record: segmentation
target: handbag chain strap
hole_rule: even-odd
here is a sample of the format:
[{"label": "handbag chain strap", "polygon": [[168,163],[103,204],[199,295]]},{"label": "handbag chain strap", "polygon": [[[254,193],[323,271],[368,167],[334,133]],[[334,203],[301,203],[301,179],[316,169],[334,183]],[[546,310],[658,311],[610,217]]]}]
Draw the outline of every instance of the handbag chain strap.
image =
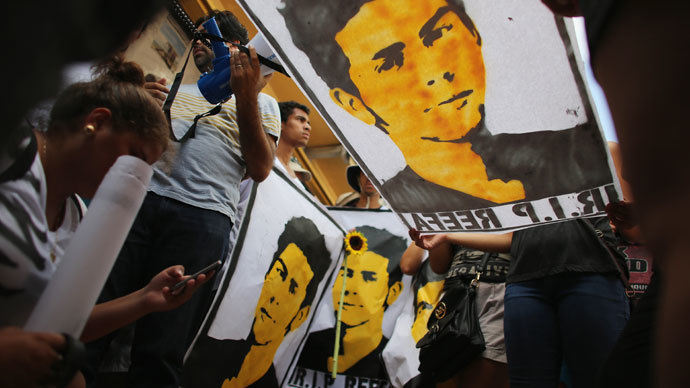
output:
[{"label": "handbag chain strap", "polygon": [[610,258],[613,263],[616,267],[618,271],[619,276],[624,286],[626,296],[631,299],[635,297],[636,291],[632,287],[629,281],[628,277],[625,276],[625,272],[624,270],[616,259],[614,254],[613,249],[604,239],[602,230],[595,229],[595,234],[599,237],[603,244],[606,248]]},{"label": "handbag chain strap", "polygon": [[[476,276],[470,282],[469,287],[475,290],[479,287],[480,278],[485,269],[489,259],[492,253],[485,252],[483,256],[479,266],[477,270]],[[433,315],[438,321],[444,318],[449,309],[449,308],[443,298],[433,310]],[[431,332],[436,332],[440,329],[438,323],[435,322],[428,327]],[[429,320],[428,325],[432,322]],[[470,293],[472,298],[473,293]]]},{"label": "handbag chain strap", "polygon": [[485,252],[483,256],[477,271],[475,278],[471,280],[470,285],[472,287],[478,288],[479,284],[480,278],[482,274],[485,270],[489,259],[491,255],[491,253],[487,252]]},{"label": "handbag chain strap", "polygon": [[591,221],[588,218],[585,223],[585,224],[590,226],[594,231],[600,242],[606,249],[609,257],[616,268],[618,272],[619,277],[624,286],[624,292],[629,299],[635,298],[636,292],[632,287],[629,281],[629,279],[625,274],[625,270],[616,259],[616,256],[613,249],[604,237],[603,231],[595,227]]}]

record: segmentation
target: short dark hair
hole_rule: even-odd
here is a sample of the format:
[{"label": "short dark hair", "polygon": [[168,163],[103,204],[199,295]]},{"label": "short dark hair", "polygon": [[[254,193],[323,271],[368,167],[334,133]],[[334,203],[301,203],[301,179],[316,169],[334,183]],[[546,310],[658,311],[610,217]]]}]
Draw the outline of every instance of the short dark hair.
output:
[{"label": "short dark hair", "polygon": [[303,110],[305,113],[310,114],[310,111],[308,107],[295,101],[287,101],[283,102],[278,103],[280,111],[281,118],[281,122],[286,122],[289,117],[293,112],[295,108]]},{"label": "short dark hair", "polygon": [[[388,275],[388,289],[397,282],[402,280],[403,273],[400,267],[400,263],[401,257],[407,247],[407,243],[405,239],[399,236],[395,235],[384,229],[381,229],[370,226],[360,226],[355,229],[362,233],[367,240],[368,250],[388,259],[387,269]],[[384,308],[388,308],[387,304],[384,304]]]},{"label": "short dark hair", "polygon": [[[307,0],[283,0],[283,6],[279,11],[284,19],[294,45],[307,55],[315,71],[331,89],[339,87],[348,93],[361,99],[361,95],[358,89],[349,76],[350,61],[336,41],[335,37],[359,11],[364,4],[374,0],[354,0],[344,3],[338,0],[325,0],[318,2],[314,2]],[[449,9],[457,14],[464,25],[477,39],[477,43],[481,46],[481,38],[472,20],[466,12],[463,0],[447,0],[447,5]],[[387,133],[385,120],[363,102],[365,107],[375,118],[375,126]]]},{"label": "short dark hair", "polygon": [[247,29],[239,22],[236,16],[229,11],[225,10],[223,11],[211,10],[208,14],[198,19],[194,25],[197,27],[214,16],[221,33],[225,39],[231,41],[238,40],[240,44],[245,45],[249,42]]},{"label": "short dark hair", "polygon": [[[303,253],[314,275],[306,287],[306,292],[305,297],[300,306],[300,309],[311,304],[316,294],[317,289],[327,270],[331,263],[331,256],[329,251],[326,246],[324,237],[313,222],[309,219],[304,217],[293,217],[286,223],[285,228],[278,239],[278,245],[272,261],[267,271],[266,276],[270,272],[280,255],[286,248],[289,244],[294,243]],[[291,330],[292,320],[286,329],[286,333]]]}]

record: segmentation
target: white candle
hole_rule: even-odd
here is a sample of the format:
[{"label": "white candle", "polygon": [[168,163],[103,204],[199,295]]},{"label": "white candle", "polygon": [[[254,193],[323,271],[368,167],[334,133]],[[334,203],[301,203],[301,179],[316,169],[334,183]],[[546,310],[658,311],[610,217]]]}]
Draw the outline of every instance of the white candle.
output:
[{"label": "white candle", "polygon": [[25,330],[66,333],[79,338],[137,214],[146,194],[148,185],[153,172],[152,168],[143,160],[130,156],[121,156],[109,170],[100,185],[83,220],[68,245],[57,269],[47,286],[25,326]]}]

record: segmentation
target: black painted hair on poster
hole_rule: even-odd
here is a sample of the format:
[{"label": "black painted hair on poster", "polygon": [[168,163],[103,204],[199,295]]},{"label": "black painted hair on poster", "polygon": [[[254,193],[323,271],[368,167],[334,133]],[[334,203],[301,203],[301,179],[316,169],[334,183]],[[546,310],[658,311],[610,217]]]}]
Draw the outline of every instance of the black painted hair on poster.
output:
[{"label": "black painted hair on poster", "polygon": [[266,276],[270,272],[280,255],[286,248],[289,244],[294,243],[304,254],[313,273],[313,277],[306,287],[306,292],[305,297],[300,306],[300,309],[305,306],[309,306],[313,301],[319,284],[327,271],[331,261],[330,253],[326,247],[324,237],[313,222],[309,219],[304,217],[293,217],[286,223],[285,228],[278,239],[278,245],[272,261],[266,273]]},{"label": "black painted hair on poster", "polygon": [[[355,0],[344,2],[337,0],[323,0],[315,3],[309,0],[284,0],[278,10],[283,17],[295,46],[307,55],[314,70],[331,89],[339,88],[352,95],[362,99],[359,90],[349,76],[350,61],[336,41],[335,37],[359,11],[363,5],[373,0]],[[481,38],[472,20],[465,11],[464,1],[460,0],[447,0],[447,7],[458,15],[464,25],[477,39],[478,44],[481,45]],[[389,124],[365,103],[366,109],[375,117],[375,125],[384,132],[389,133],[385,127]]]},{"label": "black painted hair on poster", "polygon": [[401,257],[407,247],[407,243],[405,239],[399,236],[394,235],[385,229],[381,229],[370,226],[360,226],[355,229],[362,233],[367,240],[368,250],[388,259],[387,271],[389,272],[388,283],[389,288],[394,284],[402,279],[402,271],[400,267],[400,263]]}]

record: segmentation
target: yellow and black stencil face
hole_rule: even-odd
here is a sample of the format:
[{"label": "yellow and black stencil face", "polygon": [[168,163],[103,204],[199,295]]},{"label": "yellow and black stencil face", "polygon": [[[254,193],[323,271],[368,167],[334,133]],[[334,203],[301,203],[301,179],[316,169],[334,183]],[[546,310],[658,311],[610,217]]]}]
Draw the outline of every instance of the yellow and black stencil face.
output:
[{"label": "yellow and black stencil face", "polygon": [[437,137],[442,140],[458,139],[464,135],[480,121],[479,106],[484,103],[485,87],[485,72],[482,54],[478,39],[444,0],[419,1],[415,0],[376,0],[363,4],[360,10],[336,36],[336,40],[350,61],[350,78],[359,90],[362,101],[389,124],[387,128],[394,142],[404,149],[404,142],[418,142],[421,137]]},{"label": "yellow and black stencil face", "polygon": [[424,180],[497,203],[504,203],[525,198],[525,193],[521,182],[515,180],[505,181],[488,178],[484,161],[473,151],[471,142],[457,142],[473,128],[478,128],[482,120],[486,88],[486,73],[479,34],[469,16],[451,6],[444,0],[375,0],[364,4],[336,36],[336,41],[350,62],[349,76],[360,94],[355,96],[339,88],[330,90],[331,99],[346,111],[363,122],[382,126],[403,155],[408,166]]},{"label": "yellow and black stencil face", "polygon": [[435,306],[438,302],[443,287],[444,281],[440,279],[440,281],[429,282],[417,291],[417,300],[415,320],[414,320],[411,331],[415,342],[418,342],[427,332],[427,322],[433,311]]},{"label": "yellow and black stencil face", "polygon": [[[347,278],[345,294],[343,303],[342,322],[350,326],[355,326],[370,320],[375,316],[383,315],[385,302],[389,292],[388,281],[389,275],[387,271],[388,259],[373,252],[368,251],[360,255],[349,255],[348,260]],[[332,290],[334,308],[337,310],[343,285],[343,268],[341,267]]]},{"label": "yellow and black stencil face", "polygon": [[264,284],[255,311],[255,319],[253,331],[257,343],[262,344],[275,340],[282,340],[286,332],[286,329],[295,316],[300,312],[300,307],[306,295],[306,289],[314,274],[309,265],[306,257],[300,248],[295,243],[290,243],[283,251],[275,262],[265,278]]}]

